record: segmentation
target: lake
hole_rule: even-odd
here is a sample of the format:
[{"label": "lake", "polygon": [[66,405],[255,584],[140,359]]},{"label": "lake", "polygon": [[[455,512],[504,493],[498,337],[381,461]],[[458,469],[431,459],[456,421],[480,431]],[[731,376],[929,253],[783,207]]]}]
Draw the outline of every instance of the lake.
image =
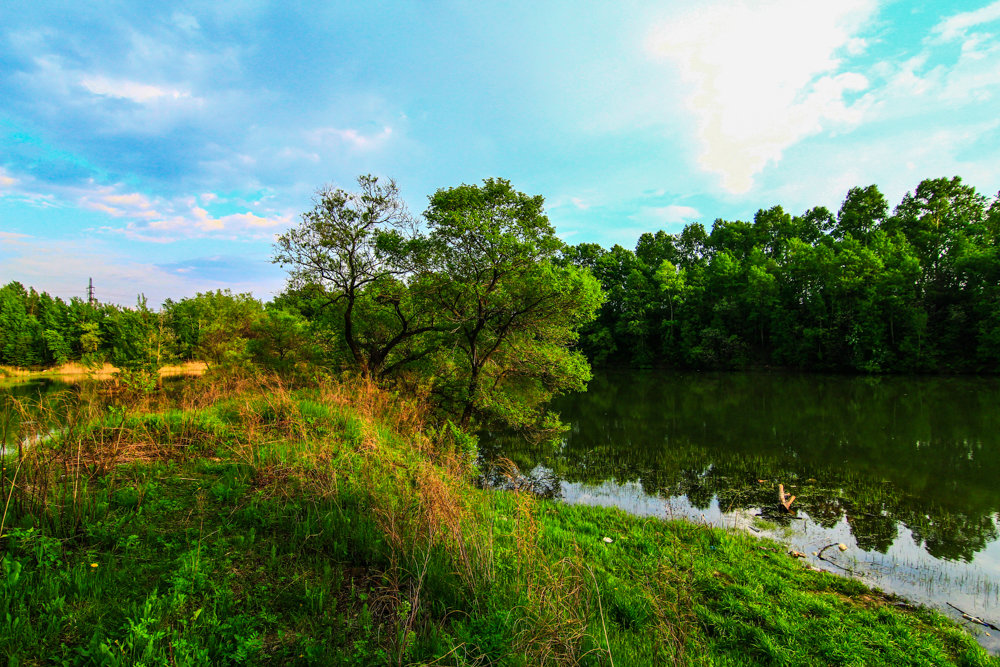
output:
[{"label": "lake", "polygon": [[27,434],[35,434],[45,431],[49,425],[33,423],[22,428],[20,421],[22,411],[15,408],[15,402],[19,402],[33,420],[41,418],[37,410],[31,409],[45,396],[51,396],[59,392],[72,391],[75,385],[62,381],[45,378],[44,379],[14,380],[5,379],[0,381],[0,454],[4,453],[7,447],[15,448],[19,438]]},{"label": "lake", "polygon": [[[997,513],[1000,509],[1000,381],[996,378],[948,377],[860,377],[770,373],[672,373],[598,372],[586,393],[562,397],[552,406],[571,428],[555,442],[531,444],[515,437],[482,437],[481,450],[485,462],[506,456],[533,480],[534,486],[566,502],[618,507],[639,515],[678,517],[752,531],[774,538],[807,555],[804,560],[817,567],[856,576],[873,585],[960,618],[947,602],[1000,626],[1000,548]],[[778,509],[778,484],[795,497],[792,515]],[[980,635],[980,642],[994,653],[1000,652],[1000,637]]]}]

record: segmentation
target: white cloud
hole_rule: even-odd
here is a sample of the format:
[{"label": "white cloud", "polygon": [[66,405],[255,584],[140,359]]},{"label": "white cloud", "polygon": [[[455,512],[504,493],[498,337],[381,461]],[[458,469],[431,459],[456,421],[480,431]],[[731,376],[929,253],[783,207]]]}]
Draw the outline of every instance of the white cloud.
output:
[{"label": "white cloud", "polygon": [[126,99],[139,104],[145,104],[165,98],[175,100],[192,97],[189,91],[152,85],[125,79],[114,79],[99,75],[85,75],[80,80],[80,84],[93,94],[102,96]]},{"label": "white cloud", "polygon": [[976,10],[957,14],[942,21],[932,30],[942,41],[951,41],[965,37],[967,30],[984,24],[1000,20],[1000,0]]},{"label": "white cloud", "polygon": [[101,185],[92,181],[79,185],[40,184],[28,178],[17,179],[0,171],[0,177],[9,180],[11,188],[0,192],[0,197],[17,199],[41,206],[76,207],[105,214],[113,219],[124,221],[124,226],[104,225],[101,231],[122,234],[133,240],[153,242],[170,242],[182,239],[211,237],[233,239],[270,239],[275,229],[292,222],[292,214],[273,211],[266,201],[269,197],[243,203],[248,208],[260,209],[257,213],[247,210],[219,215],[211,213],[196,203],[200,200],[207,207],[220,199],[213,193],[202,193],[197,196],[168,198],[150,196],[127,188],[121,184]]},{"label": "white cloud", "polygon": [[158,213],[153,207],[153,202],[147,197],[139,193],[120,193],[116,188],[108,186],[95,186],[92,191],[83,190],[77,200],[78,205],[86,209],[99,211],[116,218],[143,218],[147,219],[157,217]]},{"label": "white cloud", "polygon": [[779,160],[787,147],[831,125],[857,123],[864,107],[846,103],[845,95],[868,88],[868,79],[859,73],[841,72],[840,54],[861,53],[866,45],[855,35],[874,14],[874,0],[846,0],[834,3],[796,0],[765,0],[699,5],[696,10],[654,27],[647,35],[646,50],[651,57],[664,59],[674,65],[689,88],[686,102],[697,123],[698,161],[703,169],[720,175],[725,189],[736,194],[751,189],[755,175],[770,162]]},{"label": "white cloud", "polygon": [[922,117],[929,128],[940,126],[956,127],[979,123],[983,117],[993,118],[986,106],[997,103],[997,94],[1000,89],[1000,43],[993,39],[986,39],[979,35],[966,38],[956,59],[949,61],[949,48],[934,40],[928,40],[920,53],[900,63],[883,63],[872,72],[882,80],[881,85],[865,94],[865,102],[869,121],[889,119],[896,121]]},{"label": "white cloud", "polygon": [[7,243],[14,243],[21,239],[28,238],[28,235],[23,234],[19,233],[9,232],[0,231],[0,241]]},{"label": "white cloud", "polygon": [[384,126],[381,131],[373,134],[365,134],[360,130],[353,128],[342,129],[338,128],[322,128],[309,132],[308,136],[311,141],[318,144],[326,144],[331,142],[347,146],[357,151],[367,151],[377,149],[386,143],[392,137],[393,129],[389,126]]},{"label": "white cloud", "polygon": [[194,16],[178,12],[175,12],[172,17],[172,23],[182,30],[189,32],[194,32],[200,29],[200,24]]},{"label": "white cloud", "polygon": [[238,213],[215,217],[202,207],[192,206],[173,215],[159,215],[146,226],[131,226],[127,233],[134,238],[146,232],[178,232],[187,237],[199,235],[203,233],[229,233],[254,232],[289,224],[292,216],[281,216],[267,217],[248,212]]},{"label": "white cloud", "polygon": [[681,205],[666,205],[668,206],[656,207],[645,206],[640,208],[638,213],[630,219],[646,221],[658,224],[676,224],[694,220],[701,217],[701,213],[693,207]]}]

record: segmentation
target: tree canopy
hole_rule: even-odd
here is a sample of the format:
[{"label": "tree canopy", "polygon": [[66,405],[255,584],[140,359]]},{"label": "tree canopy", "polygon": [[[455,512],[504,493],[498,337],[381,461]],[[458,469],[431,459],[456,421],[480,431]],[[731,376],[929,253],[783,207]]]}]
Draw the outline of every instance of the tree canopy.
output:
[{"label": "tree canopy", "polygon": [[1000,372],[1000,250],[998,246],[1000,200],[986,198],[956,177],[924,180],[892,210],[876,185],[850,189],[836,217],[820,206],[795,217],[778,206],[758,211],[752,222],[716,220],[708,232],[701,223],[691,223],[677,234],[647,233],[640,236],[634,252],[617,245],[608,250],[589,243],[565,249],[563,261],[592,270],[609,296],[595,321],[582,329],[581,341],[589,359],[632,365],[699,368],[788,367],[801,369],[870,372]]},{"label": "tree canopy", "polygon": [[326,189],[318,194],[315,208],[303,215],[299,225],[277,239],[275,261],[291,267],[291,288],[328,322],[333,323],[353,365],[364,373],[384,378],[410,373],[431,383],[436,396],[466,424],[476,415],[498,417],[511,424],[526,425],[540,418],[539,406],[553,394],[584,386],[590,370],[582,354],[571,349],[580,326],[591,319],[602,300],[600,286],[588,271],[557,261],[564,247],[544,213],[544,198],[518,192],[504,179],[486,179],[482,185],[464,185],[435,192],[424,215],[426,230],[418,230],[399,202],[396,184],[381,185],[375,176],[358,178],[359,192]]}]

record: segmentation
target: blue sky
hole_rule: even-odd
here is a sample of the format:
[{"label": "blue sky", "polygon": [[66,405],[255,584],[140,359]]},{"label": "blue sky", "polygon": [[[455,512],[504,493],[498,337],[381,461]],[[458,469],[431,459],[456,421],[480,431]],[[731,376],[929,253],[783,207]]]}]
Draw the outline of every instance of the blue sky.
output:
[{"label": "blue sky", "polygon": [[321,185],[349,187],[362,172],[396,178],[413,213],[421,213],[434,190],[500,175],[525,192],[545,195],[550,218],[565,241],[633,245],[642,231],[679,231],[687,222],[751,218],[758,208],[780,204],[794,214],[818,204],[836,210],[851,186],[877,183],[893,204],[925,178],[959,175],[987,196],[1000,187],[1000,2],[904,2],[803,0],[620,2],[176,2],[43,3],[8,0],[0,6],[0,284],[14,279],[66,298],[83,295],[92,276],[100,299],[129,305],[141,291],[155,304],[215,288],[249,291],[266,300],[283,288],[284,272],[269,262],[273,237],[295,222]]}]

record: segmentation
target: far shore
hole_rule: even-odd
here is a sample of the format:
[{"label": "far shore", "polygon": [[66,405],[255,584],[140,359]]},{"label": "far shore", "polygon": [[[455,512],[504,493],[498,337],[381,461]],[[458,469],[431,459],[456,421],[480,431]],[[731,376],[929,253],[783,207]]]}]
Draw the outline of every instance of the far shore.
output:
[{"label": "far shore", "polygon": [[[110,379],[118,370],[115,366],[106,363],[99,367],[88,367],[76,362],[71,362],[64,364],[43,369],[23,368],[7,366],[0,366],[0,380],[7,379],[25,380],[39,378],[54,378],[69,382],[76,382],[88,379]],[[203,361],[189,361],[179,364],[162,366],[159,370],[160,376],[188,375],[202,375],[208,367]]]}]

